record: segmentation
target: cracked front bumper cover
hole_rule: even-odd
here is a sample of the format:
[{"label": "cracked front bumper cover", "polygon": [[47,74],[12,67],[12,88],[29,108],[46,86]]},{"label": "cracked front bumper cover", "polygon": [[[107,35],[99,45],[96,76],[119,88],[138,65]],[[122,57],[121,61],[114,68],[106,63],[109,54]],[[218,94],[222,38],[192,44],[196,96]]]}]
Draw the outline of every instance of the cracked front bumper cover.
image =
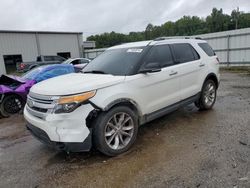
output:
[{"label": "cracked front bumper cover", "polygon": [[92,131],[90,128],[90,132],[87,138],[82,143],[80,142],[59,142],[51,141],[49,137],[46,132],[39,128],[29,123],[26,124],[27,129],[31,132],[31,134],[41,142],[48,146],[49,147],[58,150],[68,152],[81,152],[90,151],[90,150],[92,146]]}]

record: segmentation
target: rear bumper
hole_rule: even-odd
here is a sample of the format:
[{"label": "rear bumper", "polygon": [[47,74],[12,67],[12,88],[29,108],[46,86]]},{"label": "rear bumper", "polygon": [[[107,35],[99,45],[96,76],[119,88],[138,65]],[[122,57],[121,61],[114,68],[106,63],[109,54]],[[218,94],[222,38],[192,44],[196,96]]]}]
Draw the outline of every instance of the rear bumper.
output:
[{"label": "rear bumper", "polygon": [[82,143],[80,142],[59,142],[51,141],[49,137],[46,132],[39,128],[29,123],[27,123],[26,127],[31,133],[31,134],[41,142],[48,146],[49,147],[57,150],[69,152],[79,152],[90,151],[90,150],[92,146],[92,131],[90,128],[90,132],[86,139]]}]

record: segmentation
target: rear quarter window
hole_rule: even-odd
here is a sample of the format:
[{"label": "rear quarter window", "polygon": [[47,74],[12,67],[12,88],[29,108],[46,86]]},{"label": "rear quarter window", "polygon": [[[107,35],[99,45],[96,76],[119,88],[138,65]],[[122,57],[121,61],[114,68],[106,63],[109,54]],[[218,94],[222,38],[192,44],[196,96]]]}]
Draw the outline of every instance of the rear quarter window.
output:
[{"label": "rear quarter window", "polygon": [[186,43],[178,43],[176,44],[171,44],[171,46],[175,60],[178,63],[183,63],[193,61],[200,59],[200,57],[198,53],[196,51],[190,44]]},{"label": "rear quarter window", "polygon": [[205,53],[209,56],[215,56],[216,54],[215,53],[208,43],[198,43],[198,44]]}]

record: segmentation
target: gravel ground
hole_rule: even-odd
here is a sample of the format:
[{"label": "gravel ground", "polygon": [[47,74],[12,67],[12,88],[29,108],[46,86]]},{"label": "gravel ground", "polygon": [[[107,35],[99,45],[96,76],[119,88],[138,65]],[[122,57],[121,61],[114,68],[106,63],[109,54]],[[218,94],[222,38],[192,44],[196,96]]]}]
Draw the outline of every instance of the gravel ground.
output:
[{"label": "gravel ground", "polygon": [[52,151],[33,138],[25,128],[25,123],[21,114],[7,119],[0,119],[0,187],[113,187],[240,187],[250,187],[250,76],[246,74],[223,72],[217,100],[213,110],[205,112],[200,112],[192,105],[188,106],[145,125],[140,128],[138,138],[133,148],[127,153],[121,156],[109,158],[97,152],[93,152],[68,155],[64,153]]}]

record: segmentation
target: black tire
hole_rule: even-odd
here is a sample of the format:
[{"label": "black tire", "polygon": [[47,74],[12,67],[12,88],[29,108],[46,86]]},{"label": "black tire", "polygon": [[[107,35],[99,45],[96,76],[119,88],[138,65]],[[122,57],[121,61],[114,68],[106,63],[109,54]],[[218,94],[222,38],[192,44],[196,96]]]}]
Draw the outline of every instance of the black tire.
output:
[{"label": "black tire", "polygon": [[15,114],[19,112],[23,109],[24,103],[23,101],[19,96],[15,95],[7,95],[9,96],[5,96],[2,101],[0,105],[0,112],[3,117],[9,117],[11,115]]},{"label": "black tire", "polygon": [[[138,118],[136,113],[128,107],[126,106],[116,106],[108,111],[100,113],[94,122],[93,127],[93,139],[94,147],[102,153],[109,156],[116,156],[125,152],[133,145],[136,139],[138,130]],[[126,139],[130,141],[128,141],[125,146],[124,142],[121,142],[121,139],[124,141],[122,138],[119,137],[122,133],[114,133],[113,135],[121,134],[117,137],[119,138],[119,144],[122,143],[122,148],[113,149],[112,147],[108,145],[108,138],[106,130],[110,128],[108,123],[110,123],[113,118],[119,116],[120,113],[120,119],[123,113],[127,120],[128,118],[130,124],[133,122],[133,132],[134,133],[130,132],[131,136]],[[124,128],[126,128],[127,125],[124,122],[124,127],[120,126],[121,128],[119,129],[123,132]],[[115,143],[116,139],[116,135],[113,139]],[[123,122],[127,121],[123,117]],[[109,139],[112,137],[114,136],[110,136]],[[129,119],[130,116],[131,119]]]},{"label": "black tire", "polygon": [[[213,80],[209,79],[210,80],[206,80],[205,83],[204,83],[202,88],[201,95],[198,101],[195,102],[196,107],[200,109],[198,110],[208,110],[212,108],[213,107],[216,100],[217,94],[217,88],[215,82]],[[207,92],[208,92],[207,90],[209,86],[213,87],[214,88],[214,92],[212,96],[212,92],[211,91],[211,95],[213,99],[207,99]]]}]

